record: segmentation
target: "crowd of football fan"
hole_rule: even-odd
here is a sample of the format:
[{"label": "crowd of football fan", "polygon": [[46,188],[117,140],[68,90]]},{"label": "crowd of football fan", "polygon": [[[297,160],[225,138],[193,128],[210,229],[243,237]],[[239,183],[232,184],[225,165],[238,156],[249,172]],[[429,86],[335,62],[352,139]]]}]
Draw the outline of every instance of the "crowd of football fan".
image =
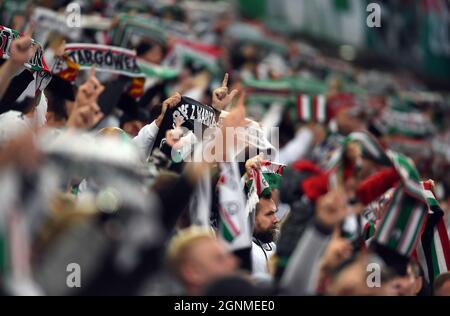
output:
[{"label": "crowd of football fan", "polygon": [[[69,1],[49,1],[17,1],[15,12],[2,0],[1,25],[24,33],[11,42],[8,53],[3,46],[0,73],[0,293],[16,295],[377,295],[450,295],[450,214],[450,131],[445,123],[450,119],[450,98],[429,88],[414,75],[365,69],[329,56],[297,37],[271,32],[261,23],[240,19],[230,3],[193,1],[80,1],[82,15],[90,22],[77,29],[77,40],[57,28],[45,33],[44,57],[50,70],[56,61],[66,57],[64,46],[73,42],[117,46],[135,50],[138,59],[150,69],[136,88],[136,78],[102,71],[101,67],[77,70],[75,81],[54,74],[41,95],[36,92],[39,70],[24,66],[36,52],[34,38],[43,36],[40,24],[32,18],[37,7],[63,13]],[[183,103],[213,115],[212,131],[221,137],[201,139],[192,133],[196,119],[189,115],[182,124],[175,116]],[[210,142],[224,150],[226,161],[179,161],[173,155],[193,151],[197,143]],[[396,203],[400,194],[409,194],[408,182],[418,171],[421,188],[433,197],[410,209],[406,203]],[[228,128],[245,128],[244,150],[233,152],[224,141],[240,137],[223,133]],[[125,33],[125,23],[147,20],[160,27],[157,32]],[[394,240],[396,232],[388,229],[395,221],[401,241],[414,243],[407,252]],[[268,135],[271,127],[279,127],[278,149]],[[380,152],[401,163],[385,163],[375,157]],[[397,207],[400,221],[383,217]],[[340,166],[329,167],[340,150]],[[393,235],[383,244],[383,232]],[[234,173],[237,169],[238,180],[232,185]],[[239,208],[230,208],[225,199]],[[427,206],[421,214],[419,205]]]}]

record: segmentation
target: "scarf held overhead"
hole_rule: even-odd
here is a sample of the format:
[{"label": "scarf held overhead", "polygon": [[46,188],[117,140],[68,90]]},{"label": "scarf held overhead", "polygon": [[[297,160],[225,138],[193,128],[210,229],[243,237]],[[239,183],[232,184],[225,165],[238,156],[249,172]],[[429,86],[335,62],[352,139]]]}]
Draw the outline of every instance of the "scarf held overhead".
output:
[{"label": "scarf held overhead", "polygon": [[248,214],[245,214],[245,204],[243,186],[240,180],[239,169],[236,162],[225,162],[220,164],[220,178],[218,183],[219,201],[219,230],[221,238],[228,243],[230,249],[235,250],[250,247],[251,243],[251,236],[249,218]]},{"label": "scarf held overhead", "polygon": [[376,229],[374,240],[380,244],[389,248],[406,257],[411,256],[421,236],[426,220],[428,210],[428,206],[426,197],[420,181],[420,177],[412,161],[405,156],[390,150],[384,151],[378,142],[368,134],[360,132],[356,132],[349,135],[342,143],[342,147],[337,150],[331,159],[330,164],[330,184],[336,186],[342,184],[344,180],[344,153],[349,142],[357,142],[361,147],[363,152],[372,160],[384,165],[391,166],[395,169],[399,176],[401,181],[395,188],[392,197],[383,211],[384,215]]},{"label": "scarf held overhead", "polygon": [[143,76],[137,63],[135,51],[130,50],[119,47],[93,44],[81,44],[78,43],[74,44],[67,44],[65,50],[69,58],[70,58],[83,69],[88,69],[95,64],[97,70],[116,74],[120,74],[132,77],[138,77]]},{"label": "scarf held overhead", "polygon": [[[0,25],[0,57],[6,59],[10,59],[10,52],[11,44],[13,40],[18,38],[23,37],[23,34],[9,28]],[[49,72],[48,67],[44,59],[44,52],[41,45],[39,43],[32,39],[32,45],[37,48],[35,53],[31,59],[23,65],[28,69],[36,71],[42,71]]]}]

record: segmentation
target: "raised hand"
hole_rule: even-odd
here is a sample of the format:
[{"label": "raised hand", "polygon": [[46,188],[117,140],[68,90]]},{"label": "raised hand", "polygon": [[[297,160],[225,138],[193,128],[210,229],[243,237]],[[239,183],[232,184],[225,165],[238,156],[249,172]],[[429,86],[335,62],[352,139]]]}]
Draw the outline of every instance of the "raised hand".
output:
[{"label": "raised hand", "polygon": [[105,87],[101,84],[95,76],[96,71],[95,66],[92,66],[90,70],[89,76],[87,81],[80,86],[77,93],[75,103],[76,101],[76,106],[81,106],[95,102],[96,102],[100,94],[104,91]]},{"label": "raised hand", "polygon": [[223,128],[230,127],[234,127],[234,128],[247,126],[248,122],[245,118],[246,113],[245,106],[245,101],[246,95],[244,91],[240,96],[236,104],[236,107],[232,109],[229,113],[223,120],[222,126]]},{"label": "raised hand", "polygon": [[[222,144],[216,144],[217,148],[221,147],[223,154],[222,154],[224,161],[228,161],[228,157],[233,154],[234,148],[234,144],[237,144],[237,148],[244,146],[239,136],[242,138],[242,133],[246,133],[243,128],[248,125],[248,123],[245,117],[246,112],[245,109],[245,91],[240,96],[237,102],[235,107],[231,110],[223,120],[222,125],[219,131],[222,137]],[[216,139],[219,140],[218,136]],[[232,137],[232,139],[228,138]]]},{"label": "raised hand", "polygon": [[237,95],[239,91],[235,89],[228,93],[228,80],[229,76],[226,72],[221,86],[213,91],[212,105],[216,110],[221,111],[225,109],[232,102],[233,98]]},{"label": "raised hand", "polygon": [[27,62],[31,59],[37,47],[32,45],[31,35],[32,29],[31,29],[22,37],[18,39],[13,40],[11,44],[9,53],[10,57],[0,68],[0,98],[2,98],[7,89],[9,85],[10,81],[23,66]]},{"label": "raised hand", "polygon": [[95,67],[93,66],[90,70],[89,76],[87,81],[79,87],[76,97],[75,106],[68,120],[67,125],[68,127],[77,128],[92,128],[102,119],[104,115],[101,111],[97,102],[100,95],[104,90],[105,87],[101,84],[95,76]]},{"label": "raised hand", "polygon": [[246,161],[245,166],[247,173],[250,174],[250,171],[253,169],[259,169],[261,166],[262,160],[263,162],[264,153],[260,153],[260,154],[251,158]]},{"label": "raised hand", "polygon": [[100,109],[96,103],[92,104],[88,104],[74,109],[71,114],[68,120],[67,125],[68,127],[81,129],[85,128],[88,129],[94,127],[104,116]]},{"label": "raised hand", "polygon": [[23,37],[13,40],[10,47],[10,61],[15,67],[20,68],[25,63],[29,61],[32,57],[36,51],[37,46],[32,45],[31,35],[34,27],[30,27],[28,31],[24,35]]},{"label": "raised hand", "polygon": [[353,253],[353,247],[350,240],[340,237],[340,229],[335,229],[333,236],[323,254],[320,260],[319,269],[319,278],[320,282],[325,281],[326,277],[330,275],[336,268],[351,257]]},{"label": "raised hand", "polygon": [[162,105],[161,113],[155,121],[156,125],[159,127],[160,127],[163,119],[167,110],[167,109],[171,108],[175,106],[181,101],[181,97],[180,93],[176,92],[175,94],[164,101]]}]

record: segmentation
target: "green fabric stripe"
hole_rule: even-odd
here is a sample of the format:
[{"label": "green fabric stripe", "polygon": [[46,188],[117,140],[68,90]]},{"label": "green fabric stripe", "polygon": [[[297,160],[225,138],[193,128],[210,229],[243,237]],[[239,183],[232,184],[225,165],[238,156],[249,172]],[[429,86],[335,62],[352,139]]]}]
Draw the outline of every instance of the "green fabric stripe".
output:
[{"label": "green fabric stripe", "polygon": [[8,260],[7,245],[7,241],[1,235],[0,240],[0,275],[4,275],[7,271],[8,265]]},{"label": "green fabric stripe", "polygon": [[294,97],[290,95],[284,96],[273,94],[261,93],[263,94],[253,93],[250,92],[247,97],[246,104],[251,103],[249,104],[261,103],[263,104],[277,102],[284,104],[290,103],[294,101]]},{"label": "green fabric stripe", "polygon": [[223,218],[220,223],[220,229],[222,237],[228,242],[231,243],[234,239],[235,238],[233,234],[231,232],[228,227],[225,223],[224,223]]},{"label": "green fabric stripe", "polygon": [[385,229],[389,229],[386,227],[388,220],[389,216],[394,216],[393,211],[393,209],[397,207],[397,204],[393,202],[395,202],[398,196],[402,191],[401,187],[400,187],[395,190],[395,191],[393,195],[389,204],[388,209],[385,214],[380,225],[380,227],[376,233],[376,237],[374,238],[378,239]]},{"label": "green fabric stripe", "polygon": [[428,197],[426,200],[429,206],[431,207],[435,206],[433,207],[440,207],[439,204],[435,198]]},{"label": "green fabric stripe", "polygon": [[407,160],[407,157],[401,154],[392,151],[388,151],[396,169],[399,173],[403,181],[405,188],[405,190],[414,195],[419,199],[425,201],[425,199],[420,181],[420,177],[415,167],[410,164]]},{"label": "green fabric stripe", "polygon": [[405,170],[406,170],[410,179],[418,182],[420,181],[420,177],[417,171],[414,167],[410,165],[405,156],[403,155],[398,154],[396,157],[396,161],[399,165],[401,167]]},{"label": "green fabric stripe", "polygon": [[407,254],[409,254],[411,253],[413,249],[412,248],[415,244],[416,240],[420,237],[418,236],[421,230],[422,226],[427,214],[426,212],[427,210],[426,208],[422,207],[422,216],[419,222],[413,235],[412,241],[408,247],[407,250]]},{"label": "green fabric stripe", "polygon": [[72,185],[71,191],[71,195],[72,193],[75,197],[76,196],[78,195],[78,191],[79,189],[78,185]]},{"label": "green fabric stripe", "polygon": [[309,117],[305,119],[307,119],[309,121],[314,121],[315,119],[314,102],[314,96],[309,96],[308,99]]},{"label": "green fabric stripe", "polygon": [[369,238],[373,236],[375,232],[375,225],[372,221],[369,225],[368,235],[367,237]]},{"label": "green fabric stripe", "polygon": [[260,80],[248,79],[243,82],[244,86],[249,87],[264,89],[277,90],[291,90],[291,83],[287,80]]},{"label": "green fabric stripe", "polygon": [[278,266],[281,267],[286,267],[288,263],[290,258],[287,256],[280,256],[278,259]]},{"label": "green fabric stripe", "polygon": [[142,73],[147,76],[152,77],[156,77],[165,80],[174,78],[178,76],[178,70],[168,67],[153,65],[148,64],[138,61],[138,65]]},{"label": "green fabric stripe", "polygon": [[263,173],[264,178],[265,178],[269,185],[271,189],[278,189],[281,181],[281,176],[275,173]]},{"label": "green fabric stripe", "polygon": [[[408,196],[404,196],[402,200],[399,203],[400,209],[400,213],[394,225],[394,227],[390,233],[391,235],[388,242],[387,246],[396,249],[399,245],[402,238],[405,232],[405,228],[407,224],[410,219],[414,206],[414,202]],[[402,231],[400,236],[396,236],[392,234],[394,232],[398,230]]]}]

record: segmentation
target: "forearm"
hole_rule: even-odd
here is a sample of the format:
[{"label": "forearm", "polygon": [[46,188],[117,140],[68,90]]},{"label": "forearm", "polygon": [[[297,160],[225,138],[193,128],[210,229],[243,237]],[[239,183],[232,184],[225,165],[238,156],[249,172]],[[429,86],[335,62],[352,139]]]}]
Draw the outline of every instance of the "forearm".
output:
[{"label": "forearm", "polygon": [[385,192],[389,189],[394,186],[394,184],[400,180],[400,177],[394,168],[386,168],[382,170],[364,180],[358,187],[356,193],[359,201],[366,205],[379,197]]},{"label": "forearm", "polygon": [[284,147],[280,149],[279,154],[279,162],[285,164],[289,164],[299,159],[303,158],[309,149],[313,142],[314,138],[313,134],[310,130],[306,128],[302,128],[296,133],[295,138],[288,142]]},{"label": "forearm", "polygon": [[153,122],[145,126],[140,130],[138,134],[133,140],[134,142],[137,146],[141,156],[144,160],[146,158],[153,148],[159,129],[158,125],[156,120]]},{"label": "forearm", "polygon": [[32,72],[28,70],[24,70],[17,76],[13,77],[5,91],[2,98],[0,98],[0,113],[5,112],[12,109],[13,104],[20,96],[34,79]]},{"label": "forearm", "polygon": [[331,239],[331,230],[316,223],[314,223],[307,227],[298,244],[291,258],[281,281],[281,290],[283,295],[311,295],[315,293],[319,276],[320,259]]}]

